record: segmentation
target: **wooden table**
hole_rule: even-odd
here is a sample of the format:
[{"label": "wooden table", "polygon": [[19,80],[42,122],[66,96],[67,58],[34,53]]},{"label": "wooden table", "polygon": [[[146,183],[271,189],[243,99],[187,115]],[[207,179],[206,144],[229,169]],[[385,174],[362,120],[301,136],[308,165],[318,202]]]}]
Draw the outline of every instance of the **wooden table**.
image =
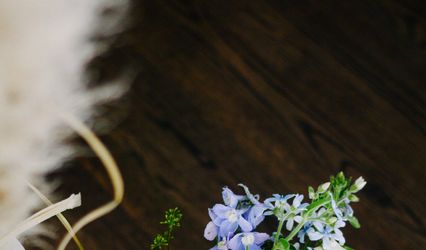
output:
[{"label": "wooden table", "polygon": [[[117,126],[102,137],[113,153],[122,169],[126,184],[126,195],[122,206],[111,214],[87,227],[79,235],[87,249],[147,249],[153,236],[165,228],[158,224],[167,208],[179,206],[184,212],[183,226],[177,233],[171,249],[207,249],[211,246],[203,237],[204,227],[209,220],[206,209],[221,201],[221,188],[226,185],[239,192],[237,183],[244,183],[264,199],[275,192],[306,194],[307,185],[317,185],[341,170],[355,177],[364,176],[369,183],[360,196],[361,202],[353,206],[362,226],[361,230],[344,229],[348,244],[356,249],[426,249],[425,211],[426,151],[426,18],[426,6],[422,0],[332,1],[171,1],[160,0],[135,3],[130,12],[132,23],[126,31],[119,35],[112,49],[93,63],[95,81],[107,79],[126,69],[137,74],[127,95],[118,102],[99,112]],[[86,149],[86,154],[48,178],[63,181],[58,193],[60,197],[79,191],[83,193],[83,208],[66,213],[72,222],[111,197],[110,184],[98,160]]]}]

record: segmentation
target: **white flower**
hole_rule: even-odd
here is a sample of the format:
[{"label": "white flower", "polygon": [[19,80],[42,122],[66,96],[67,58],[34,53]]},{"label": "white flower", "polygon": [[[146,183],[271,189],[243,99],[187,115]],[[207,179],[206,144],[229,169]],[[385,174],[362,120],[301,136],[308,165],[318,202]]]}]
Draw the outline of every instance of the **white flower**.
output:
[{"label": "white flower", "polygon": [[294,222],[300,223],[303,219],[299,214],[307,208],[308,203],[305,203],[301,204],[302,201],[304,197],[303,195],[297,195],[294,197],[291,207],[289,204],[286,208],[287,220],[286,225],[286,229],[290,231],[293,227],[294,226]]}]

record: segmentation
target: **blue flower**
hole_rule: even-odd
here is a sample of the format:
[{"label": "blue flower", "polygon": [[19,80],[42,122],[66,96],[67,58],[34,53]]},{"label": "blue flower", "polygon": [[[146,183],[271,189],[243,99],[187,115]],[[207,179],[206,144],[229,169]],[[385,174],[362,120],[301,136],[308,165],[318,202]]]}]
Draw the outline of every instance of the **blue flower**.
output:
[{"label": "blue flower", "polygon": [[253,229],[252,225],[242,216],[248,209],[237,209],[221,204],[217,204],[211,209],[211,214],[212,220],[215,225],[219,227],[219,233],[218,233],[220,237],[227,237],[231,233],[235,232],[239,225],[243,232],[248,232]]},{"label": "blue flower", "polygon": [[236,195],[229,189],[230,188],[224,187],[222,193],[224,204],[230,207],[235,208],[237,207],[239,201],[244,199],[245,197],[241,195]]},{"label": "blue flower", "polygon": [[314,228],[315,226],[316,231],[312,231],[308,232],[309,239],[313,241],[323,240],[322,241],[322,246],[324,250],[328,250],[332,249],[330,244],[334,241],[337,241],[342,246],[345,242],[345,238],[344,240],[343,233],[338,228],[345,226],[345,222],[338,220],[333,227],[324,224],[320,222],[313,222]]},{"label": "blue flower", "polygon": [[247,219],[254,229],[263,221],[265,217],[264,212],[269,208],[260,202],[259,204],[252,206],[246,214],[245,212],[245,218]]},{"label": "blue flower", "polygon": [[237,234],[229,241],[228,246],[231,250],[261,250],[260,246],[267,240],[271,237],[268,234],[264,233],[252,232],[248,232],[250,233],[241,233]]}]

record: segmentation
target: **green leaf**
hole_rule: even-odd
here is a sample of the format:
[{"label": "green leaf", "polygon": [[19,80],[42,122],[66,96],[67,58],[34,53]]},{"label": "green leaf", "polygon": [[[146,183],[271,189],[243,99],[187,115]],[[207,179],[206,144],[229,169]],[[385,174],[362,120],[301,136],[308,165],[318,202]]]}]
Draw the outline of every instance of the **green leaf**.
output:
[{"label": "green leaf", "polygon": [[280,250],[290,250],[290,243],[286,240],[283,238],[281,238],[277,244],[276,246],[278,247],[275,249]]},{"label": "green leaf", "polygon": [[330,203],[330,198],[328,195],[315,201],[310,204],[307,208],[307,213],[310,213],[314,211],[312,210],[314,210],[320,206],[328,203],[329,201]]}]

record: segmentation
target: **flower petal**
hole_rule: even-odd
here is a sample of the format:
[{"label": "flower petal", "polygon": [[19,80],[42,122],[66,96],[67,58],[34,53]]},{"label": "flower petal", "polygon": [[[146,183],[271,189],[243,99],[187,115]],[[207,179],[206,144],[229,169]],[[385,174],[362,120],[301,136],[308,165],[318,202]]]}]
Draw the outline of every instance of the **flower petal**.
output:
[{"label": "flower petal", "polygon": [[231,250],[238,250],[241,245],[241,236],[242,234],[240,233],[238,234],[237,234],[229,241],[228,246]]},{"label": "flower petal", "polygon": [[252,225],[254,229],[256,227],[264,220],[265,216],[263,215],[264,211],[268,208],[266,206],[259,204],[260,205],[256,205],[251,208],[248,215],[248,220]]},{"label": "flower petal", "polygon": [[295,216],[294,219],[297,223],[299,223],[303,220],[302,216]]},{"label": "flower petal", "polygon": [[258,246],[256,245],[252,245],[247,248],[250,250],[260,250],[262,249]]},{"label": "flower petal", "polygon": [[217,215],[213,212],[213,210],[209,208],[208,211],[209,216],[211,219],[212,220],[216,219]]},{"label": "flower petal", "polygon": [[233,233],[237,230],[238,226],[238,224],[237,222],[231,223],[227,221],[223,221],[220,227],[219,234],[222,237],[226,237],[229,235],[227,234]]},{"label": "flower petal", "polygon": [[309,232],[308,234],[309,238],[311,241],[315,241],[319,240],[323,238],[323,235],[321,233],[317,232]]},{"label": "flower petal", "polygon": [[286,225],[286,229],[289,231],[293,228],[294,222],[293,218],[289,219],[288,218]]},{"label": "flower petal", "polygon": [[334,235],[333,233],[333,238],[337,241],[342,245],[345,243],[345,239],[341,231],[339,230],[337,233],[336,231]]},{"label": "flower petal", "polygon": [[313,222],[313,224],[316,229],[321,232],[324,230],[324,226],[323,223],[319,222],[320,221],[317,221]]},{"label": "flower petal", "polygon": [[226,218],[226,214],[231,208],[222,204],[216,204],[212,209],[213,213],[222,218]]},{"label": "flower petal", "polygon": [[211,241],[215,239],[218,233],[218,229],[216,225],[212,222],[209,222],[206,226],[206,227],[204,231],[204,236],[207,240]]},{"label": "flower petal", "polygon": [[240,217],[238,221],[238,225],[242,228],[240,229],[244,232],[249,232],[253,230],[253,228],[251,224],[245,219],[241,216]]},{"label": "flower petal", "polygon": [[239,195],[235,195],[229,188],[225,187],[224,186],[222,193],[223,200],[225,205],[230,206],[228,207],[236,208],[236,207],[238,204],[239,200],[243,199],[243,196]]},{"label": "flower petal", "polygon": [[262,244],[265,241],[269,239],[271,237],[266,233],[259,233],[255,232],[254,235],[255,241],[253,242],[257,245],[258,245]]},{"label": "flower petal", "polygon": [[296,195],[296,196],[293,200],[293,206],[297,208],[298,207],[300,206],[302,199],[303,201],[304,196],[302,195]]},{"label": "flower petal", "polygon": [[324,249],[325,250],[332,250],[331,248],[330,239],[329,237],[325,237],[324,236],[322,245]]}]

